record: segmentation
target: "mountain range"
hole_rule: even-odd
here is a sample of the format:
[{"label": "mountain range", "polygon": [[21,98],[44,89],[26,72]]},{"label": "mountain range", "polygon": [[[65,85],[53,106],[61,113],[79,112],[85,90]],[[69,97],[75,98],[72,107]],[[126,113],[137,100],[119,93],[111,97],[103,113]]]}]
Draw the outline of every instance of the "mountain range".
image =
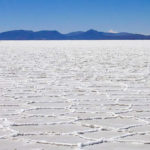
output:
[{"label": "mountain range", "polygon": [[91,29],[92,30],[84,31],[86,32],[82,31],[72,32],[67,34],[63,34],[57,31],[50,31],[46,30],[34,32],[35,31],[23,30],[16,30],[4,32],[0,33],[0,40],[150,40],[150,35],[135,34],[131,33],[123,32],[117,33],[101,32]]}]

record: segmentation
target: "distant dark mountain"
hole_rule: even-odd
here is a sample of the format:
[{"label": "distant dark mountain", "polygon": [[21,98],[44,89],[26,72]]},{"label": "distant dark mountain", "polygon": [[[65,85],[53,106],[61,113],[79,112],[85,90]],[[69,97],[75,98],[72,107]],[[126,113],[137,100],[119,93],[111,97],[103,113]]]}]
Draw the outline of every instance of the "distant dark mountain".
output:
[{"label": "distant dark mountain", "polygon": [[65,35],[70,37],[72,36],[75,36],[79,35],[83,33],[83,31],[79,31],[75,32],[72,32]]},{"label": "distant dark mountain", "polygon": [[65,39],[66,36],[56,31],[40,31],[36,32],[24,30],[13,30],[15,31],[11,31],[0,33],[0,40],[60,40]]},{"label": "distant dark mountain", "polygon": [[62,34],[57,31],[37,31],[39,32],[34,32],[33,35],[34,39],[37,40],[61,40],[65,39],[65,35]]},{"label": "distant dark mountain", "polygon": [[0,33],[0,40],[150,40],[150,36],[148,36],[140,34],[127,33],[123,32],[119,33],[99,32],[91,29],[85,32],[81,31],[68,33],[69,34],[63,34],[57,31],[40,31],[36,32],[25,30],[17,30]]},{"label": "distant dark mountain", "polygon": [[13,30],[15,31],[11,31],[0,33],[0,40],[32,40],[33,38],[34,32],[33,31],[21,30]]}]

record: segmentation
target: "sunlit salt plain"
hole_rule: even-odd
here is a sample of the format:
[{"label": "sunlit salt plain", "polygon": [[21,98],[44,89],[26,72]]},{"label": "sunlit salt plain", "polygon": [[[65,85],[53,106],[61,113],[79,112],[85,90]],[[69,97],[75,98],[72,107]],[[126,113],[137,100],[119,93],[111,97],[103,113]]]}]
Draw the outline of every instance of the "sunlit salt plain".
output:
[{"label": "sunlit salt plain", "polygon": [[150,41],[0,41],[0,150],[90,150],[150,150]]}]

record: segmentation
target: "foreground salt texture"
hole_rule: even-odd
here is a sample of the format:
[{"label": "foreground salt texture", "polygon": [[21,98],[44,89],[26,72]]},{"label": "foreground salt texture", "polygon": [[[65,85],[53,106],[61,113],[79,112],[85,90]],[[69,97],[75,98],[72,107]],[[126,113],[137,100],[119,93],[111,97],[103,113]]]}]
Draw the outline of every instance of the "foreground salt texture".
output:
[{"label": "foreground salt texture", "polygon": [[0,44],[0,149],[3,150],[79,150],[140,150],[150,150],[150,41],[8,41],[1,41]]}]

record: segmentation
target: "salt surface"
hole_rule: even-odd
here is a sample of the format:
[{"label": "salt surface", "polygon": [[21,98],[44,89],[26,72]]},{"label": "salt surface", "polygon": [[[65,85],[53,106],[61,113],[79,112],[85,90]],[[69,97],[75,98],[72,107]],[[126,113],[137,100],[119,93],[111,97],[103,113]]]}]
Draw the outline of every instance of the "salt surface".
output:
[{"label": "salt surface", "polygon": [[2,150],[14,149],[21,150],[29,149],[30,150],[70,150],[74,149],[93,150],[105,149],[110,150],[137,150],[141,149],[146,150],[150,150],[150,45],[149,41],[1,41],[0,44],[0,146]]}]

